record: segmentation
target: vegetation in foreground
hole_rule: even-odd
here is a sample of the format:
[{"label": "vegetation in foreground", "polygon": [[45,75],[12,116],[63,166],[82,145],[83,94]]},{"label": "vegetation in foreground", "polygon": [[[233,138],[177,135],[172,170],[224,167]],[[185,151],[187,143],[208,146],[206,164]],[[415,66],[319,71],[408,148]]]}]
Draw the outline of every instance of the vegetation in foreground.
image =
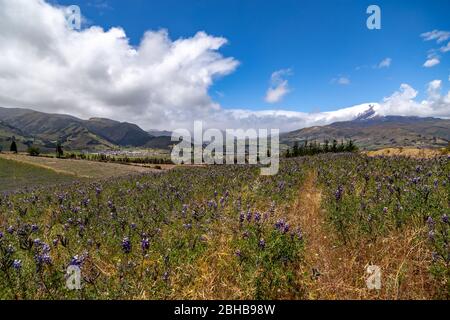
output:
[{"label": "vegetation in foreground", "polygon": [[[176,169],[165,172],[118,178],[96,183],[74,183],[67,186],[35,190],[3,196],[0,203],[0,299],[170,299],[180,298],[275,299],[295,299],[314,298],[315,283],[322,281],[321,271],[309,266],[309,255],[320,256],[320,252],[310,252],[316,235],[308,231],[307,221],[299,219],[300,209],[308,210],[308,201],[295,206],[306,180],[320,190],[325,229],[331,232],[334,248],[341,248],[351,253],[363,242],[375,244],[393,233],[402,234],[414,228],[414,243],[422,243],[427,249],[418,253],[424,258],[421,266],[427,270],[428,285],[419,287],[397,286],[397,297],[449,298],[449,254],[448,241],[449,223],[450,169],[447,157],[424,160],[397,158],[369,157],[352,154],[327,154],[312,157],[292,158],[283,161],[278,175],[270,177],[260,176],[258,168],[247,166],[216,166]],[[83,278],[81,291],[69,291],[65,285],[66,270],[69,265],[80,266]],[[407,283],[417,275],[394,268]],[[384,287],[366,298],[393,298],[383,294]],[[345,270],[357,280],[364,274],[363,270]],[[366,291],[364,282],[357,281],[350,284]],[[377,253],[383,256],[385,248],[381,247]],[[341,261],[342,266],[350,265],[350,261]],[[374,260],[363,263],[377,263],[376,254]],[[409,253],[418,246],[412,245]]]}]

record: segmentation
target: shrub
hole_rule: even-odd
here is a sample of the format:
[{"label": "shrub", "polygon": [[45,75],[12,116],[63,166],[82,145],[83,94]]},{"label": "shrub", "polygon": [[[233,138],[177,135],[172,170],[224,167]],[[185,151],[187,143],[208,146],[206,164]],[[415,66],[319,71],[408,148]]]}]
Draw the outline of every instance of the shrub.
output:
[{"label": "shrub", "polygon": [[31,156],[39,156],[40,152],[40,149],[38,147],[30,146],[28,149],[28,154]]}]

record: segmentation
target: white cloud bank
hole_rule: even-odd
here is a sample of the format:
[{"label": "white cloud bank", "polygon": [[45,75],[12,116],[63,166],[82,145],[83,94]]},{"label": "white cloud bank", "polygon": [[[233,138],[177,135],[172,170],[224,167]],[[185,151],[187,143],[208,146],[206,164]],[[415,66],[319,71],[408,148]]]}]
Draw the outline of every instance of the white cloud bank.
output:
[{"label": "white cloud bank", "polygon": [[[233,58],[224,57],[217,51],[228,41],[224,38],[211,36],[201,31],[189,38],[171,40],[165,30],[146,32],[137,48],[130,44],[122,28],[113,28],[107,31],[95,26],[78,32],[67,29],[62,8],[53,6],[41,0],[0,0],[0,107],[27,107],[46,112],[66,113],[85,118],[96,116],[137,123],[145,129],[173,129],[183,127],[191,127],[194,120],[204,120],[207,126],[221,128],[249,127],[279,128],[283,131],[294,130],[302,127],[352,119],[367,110],[368,103],[331,112],[311,113],[277,110],[255,111],[243,109],[224,109],[209,97],[208,91],[215,79],[233,72],[240,63]],[[379,115],[408,115],[450,117],[450,93],[440,95],[442,82],[431,82],[428,89],[428,98],[421,102],[416,101],[417,91],[405,84],[395,93],[373,106]],[[271,93],[270,101],[277,101],[289,90],[287,81],[283,78],[288,74],[285,70],[273,76],[274,89],[280,87],[279,92]],[[445,35],[428,35],[442,40]]]}]

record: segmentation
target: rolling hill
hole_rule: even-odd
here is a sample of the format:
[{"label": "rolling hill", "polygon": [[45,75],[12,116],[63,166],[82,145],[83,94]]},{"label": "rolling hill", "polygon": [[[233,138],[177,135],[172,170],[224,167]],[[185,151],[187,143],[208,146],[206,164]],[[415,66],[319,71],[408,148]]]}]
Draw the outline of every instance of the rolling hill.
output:
[{"label": "rolling hill", "polygon": [[[155,137],[134,124],[107,119],[99,118],[92,118],[88,120],[83,120],[69,115],[57,114],[49,114],[28,109],[12,108],[0,108],[0,142],[5,150],[9,145],[13,135],[19,144],[19,149],[23,149],[25,145],[32,143],[44,149],[53,149],[58,141],[61,141],[66,150],[99,150],[110,149],[116,147],[132,146],[132,147],[157,145],[161,147],[167,148],[170,141],[170,137]],[[155,143],[151,144],[154,139]]]},{"label": "rolling hill", "polygon": [[283,134],[280,137],[281,143],[291,146],[296,142],[300,143],[304,140],[322,142],[326,140],[353,140],[361,149],[372,150],[387,147],[442,147],[446,146],[450,140],[450,120],[431,118],[408,117],[396,116],[379,116],[369,111],[359,115],[354,120],[350,121],[338,122],[323,126],[317,126],[306,128]]},{"label": "rolling hill", "polygon": [[[61,141],[65,150],[85,150],[90,151],[110,149],[121,147],[136,147],[162,149],[169,149],[172,143],[170,133],[166,131],[150,130],[148,133],[135,124],[102,118],[92,118],[88,120],[83,120],[73,116],[60,114],[49,114],[28,109],[10,108],[0,108],[0,145],[4,150],[8,149],[14,136],[20,150],[25,150],[30,143],[36,145],[45,150],[54,150],[57,141]],[[450,140],[450,120],[431,118],[392,116],[383,116],[377,113],[372,105],[367,108],[356,113],[351,121],[336,122],[328,125],[308,127],[280,135],[280,142],[285,145],[292,146],[297,142],[301,143],[306,140],[321,142],[335,139],[339,141],[352,139],[361,149],[372,150],[387,147],[446,147]]]}]

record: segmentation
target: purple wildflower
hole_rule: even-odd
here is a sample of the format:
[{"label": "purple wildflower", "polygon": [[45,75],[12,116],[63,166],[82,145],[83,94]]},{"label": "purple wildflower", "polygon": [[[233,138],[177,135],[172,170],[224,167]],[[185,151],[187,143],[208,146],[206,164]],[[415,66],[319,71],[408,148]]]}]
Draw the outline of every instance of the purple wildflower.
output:
[{"label": "purple wildflower", "polygon": [[122,249],[125,254],[127,254],[131,252],[132,246],[130,241],[128,237],[124,237],[126,238],[123,238],[122,243]]},{"label": "purple wildflower", "polygon": [[9,234],[13,234],[15,230],[13,226],[9,226],[7,229],[7,231]]},{"label": "purple wildflower", "polygon": [[20,260],[15,259],[13,262],[12,266],[16,271],[20,271],[22,267],[22,261]]},{"label": "purple wildflower", "polygon": [[149,239],[147,238],[143,238],[141,242],[141,247],[143,251],[147,251],[149,249],[150,243]]}]

